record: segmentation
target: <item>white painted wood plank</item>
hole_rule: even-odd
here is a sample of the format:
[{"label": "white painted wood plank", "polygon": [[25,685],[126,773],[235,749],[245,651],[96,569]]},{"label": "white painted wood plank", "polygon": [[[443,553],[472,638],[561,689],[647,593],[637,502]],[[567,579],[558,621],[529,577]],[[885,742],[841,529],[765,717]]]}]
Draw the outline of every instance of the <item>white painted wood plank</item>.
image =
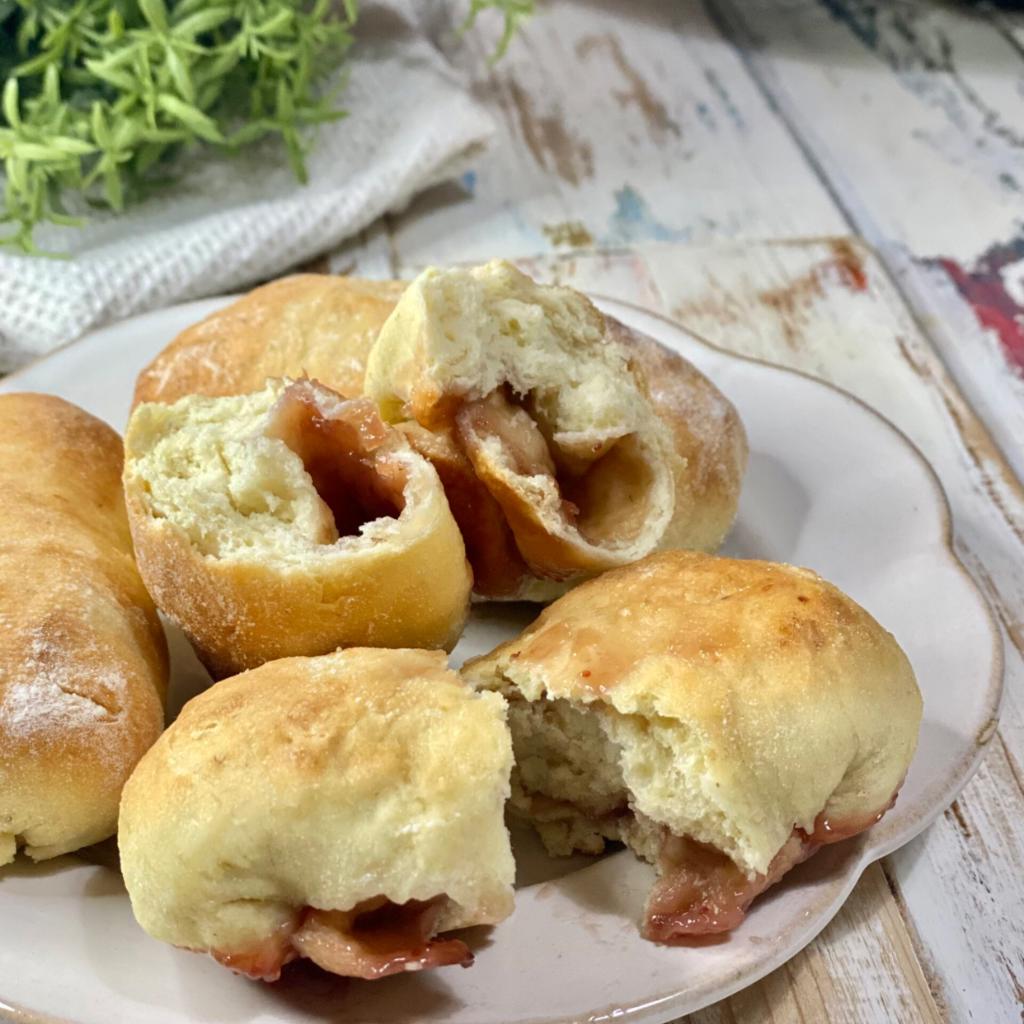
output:
[{"label": "white painted wood plank", "polygon": [[[459,184],[439,187],[416,202],[395,222],[395,248],[401,260],[409,264],[523,255],[557,248],[621,246],[647,241],[703,241],[720,238],[794,237],[847,230],[840,214],[733,51],[697,5],[640,0],[631,4],[553,2],[528,22],[504,59],[493,67],[486,60],[493,47],[492,21],[457,43],[438,33],[497,118],[498,130],[493,143]],[[451,24],[460,5],[447,4]]]},{"label": "white painted wood plank", "polygon": [[707,0],[747,57],[749,66],[826,179],[857,231],[877,247],[973,407],[979,412],[1019,476],[1024,476],[1024,46],[1024,12],[994,12],[990,6],[905,0],[890,5],[857,0]]},{"label": "white painted wood plank", "polygon": [[953,506],[959,550],[986,590],[1008,630],[1007,691],[999,733],[979,777],[970,784],[950,814],[889,860],[886,869],[912,930],[912,938],[940,1004],[951,1020],[999,1021],[1017,1019],[1024,975],[1024,887],[1021,882],[1024,805],[1020,768],[1024,755],[1024,649],[1020,617],[1024,602],[1024,495],[918,328],[881,265],[866,248],[824,239],[820,243],[744,245],[714,247],[648,246],[637,252],[527,261],[530,271],[662,310],[724,348],[793,366],[847,388],[889,417],[921,447],[941,477]]},{"label": "white painted wood plank", "polygon": [[813,944],[767,978],[732,997],[686,1018],[687,1024],[808,1024],[826,1021],[830,1024],[864,1024],[868,1022],[938,1024],[944,1017],[931,994],[881,867],[875,864],[869,868],[839,913]]}]

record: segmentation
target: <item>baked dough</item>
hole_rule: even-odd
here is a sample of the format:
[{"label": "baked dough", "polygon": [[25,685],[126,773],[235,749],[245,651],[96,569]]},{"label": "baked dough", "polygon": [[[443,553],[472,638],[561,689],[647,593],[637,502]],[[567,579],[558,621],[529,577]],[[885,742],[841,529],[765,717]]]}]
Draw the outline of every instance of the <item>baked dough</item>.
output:
[{"label": "baked dough", "polygon": [[310,376],[346,396],[360,395],[368,350],[405,286],[402,282],[307,274],[282,278],[258,288],[185,330],[144,369],[137,380],[133,406],[145,402],[172,403],[189,394],[213,396],[245,394],[262,388],[268,378]]},{"label": "baked dough", "polygon": [[[179,335],[139,376],[134,401],[171,403],[188,394],[239,395],[260,389],[267,378],[309,376],[344,395],[362,394],[369,350],[406,287],[406,283],[319,275],[296,275],[262,286]],[[563,288],[557,292],[571,297],[599,337],[627,350],[621,355],[649,390],[650,404],[667,427],[679,458],[669,459],[676,488],[673,509],[658,546],[715,550],[734,519],[746,457],[746,442],[738,415],[721,393],[686,360],[646,337],[598,314],[578,295]],[[567,584],[533,570],[521,553],[505,512],[487,485],[502,493],[486,470],[479,476],[454,431],[434,424],[428,430],[410,418],[398,424],[414,446],[432,461],[442,480],[463,534],[480,596],[548,600],[565,591]],[[494,264],[515,283],[522,277],[506,265]],[[518,523],[521,533],[530,547],[531,525]],[[387,365],[377,375],[387,379]]]},{"label": "baked dough", "polygon": [[283,659],[217,684],[191,701],[135,771],[123,795],[119,831],[120,862],[135,915],[144,929],[158,939],[212,955],[238,972],[273,981],[287,961],[302,955],[336,973],[373,979],[399,971],[473,961],[466,945],[454,938],[429,941],[439,931],[501,921],[511,912],[514,865],[502,812],[509,789],[511,746],[500,696],[474,693],[445,665],[444,654],[421,651],[353,649],[321,657]]},{"label": "baked dough", "polygon": [[675,551],[660,553],[582,585],[547,608],[520,637],[465,665],[464,676],[474,687],[501,692],[507,698],[517,767],[513,777],[513,807],[534,822],[551,853],[600,852],[606,839],[620,839],[658,867],[660,877],[647,906],[644,935],[665,942],[735,928],[753,898],[821,845],[855,834],[876,821],[893,803],[915,749],[923,706],[911,667],[894,638],[852,600],[807,569]]},{"label": "baked dough", "polygon": [[625,348],[630,363],[644,375],[655,412],[670,429],[678,458],[675,462],[675,512],[658,546],[663,549],[687,549],[714,553],[721,545],[735,520],[748,457],[748,444],[743,424],[735,408],[706,376],[680,355],[643,334],[607,317],[612,336]]},{"label": "baked dough", "polygon": [[[453,500],[453,511],[468,538],[483,519],[489,526],[502,523],[519,559],[506,565],[502,578],[476,571],[476,592],[487,597],[543,599],[565,589],[567,583],[640,558],[658,545],[673,517],[675,456],[669,431],[656,415],[644,386],[620,345],[613,340],[604,317],[583,295],[569,289],[539,286],[508,263],[498,261],[470,269],[428,269],[407,288],[371,350],[364,387],[391,422],[409,421],[440,438],[455,454],[438,472],[472,478],[491,500],[484,514],[466,514]],[[466,539],[471,555],[479,544]],[[409,434],[416,445],[420,430]]]},{"label": "baked dough", "polygon": [[0,866],[12,860],[19,846],[34,860],[48,859],[102,840],[115,832],[119,792],[133,767],[162,731],[168,664],[164,637],[152,602],[144,588],[134,562],[120,483],[122,452],[119,435],[104,423],[61,399],[38,394],[0,395]]},{"label": "baked dough", "polygon": [[368,398],[347,400],[312,381],[274,381],[251,395],[215,398],[191,396],[171,405],[148,403],[137,407],[127,428],[124,482],[130,522],[142,576],[161,609],[181,626],[214,676],[228,675],[280,657],[323,654],[342,646],[452,648],[467,616],[471,580],[463,543],[434,468],[379,418]]}]

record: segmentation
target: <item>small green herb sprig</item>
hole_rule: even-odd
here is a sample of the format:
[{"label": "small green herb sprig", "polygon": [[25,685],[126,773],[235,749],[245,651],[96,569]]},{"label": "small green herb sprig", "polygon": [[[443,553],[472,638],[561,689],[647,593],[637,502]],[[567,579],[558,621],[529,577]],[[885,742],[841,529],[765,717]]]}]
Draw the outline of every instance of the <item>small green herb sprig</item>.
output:
[{"label": "small green herb sprig", "polygon": [[[186,147],[207,146],[231,152],[271,135],[281,138],[297,179],[306,181],[307,128],[345,116],[337,104],[343,76],[326,74],[339,68],[352,41],[358,0],[0,0],[0,154],[4,171],[2,223],[11,226],[0,242],[35,253],[34,233],[39,224],[79,225],[82,218],[68,214],[67,197],[78,194],[90,205],[122,210],[126,203],[173,176],[175,157]],[[470,22],[487,7],[500,10],[505,16],[504,51],[519,21],[533,8],[530,0],[471,0]]]},{"label": "small green herb sprig", "polygon": [[534,13],[535,7],[534,0],[471,0],[470,12],[464,27],[471,27],[480,13],[487,9],[495,8],[503,13],[505,21],[503,33],[494,56],[495,60],[504,55],[521,22],[530,15]]}]

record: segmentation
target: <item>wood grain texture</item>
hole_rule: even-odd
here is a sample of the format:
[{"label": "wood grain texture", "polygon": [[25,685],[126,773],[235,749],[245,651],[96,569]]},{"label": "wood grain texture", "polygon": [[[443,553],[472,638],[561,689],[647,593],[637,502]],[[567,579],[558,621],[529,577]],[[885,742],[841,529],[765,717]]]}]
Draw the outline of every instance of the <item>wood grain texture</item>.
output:
[{"label": "wood grain texture", "polygon": [[1024,45],[1024,12],[994,5],[910,0],[884,5],[866,0],[707,0],[715,19],[743,52],[748,66],[858,233],[875,245],[974,408],[979,412],[1019,476],[1024,475]]},{"label": "wood grain texture", "polygon": [[[849,389],[901,426],[935,465],[954,507],[958,551],[987,592],[1007,637],[1007,693],[1002,721],[982,769],[947,814],[917,840],[866,874],[837,920],[805,952],[763,982],[693,1018],[699,1021],[1015,1021],[1024,1019],[1024,894],[1020,835],[1024,808],[1024,502],[1019,481],[1024,461],[1024,404],[998,316],[1013,318],[1024,299],[1024,263],[1015,263],[1022,199],[1012,186],[1020,171],[1023,17],[988,6],[905,0],[890,5],[858,0],[708,0],[702,5],[653,0],[551,0],[498,67],[487,65],[496,27],[484,21],[460,47],[449,31],[462,14],[456,2],[424,5],[424,24],[495,113],[495,142],[459,180],[433,190],[330,257],[330,266],[381,276],[409,274],[428,263],[520,256],[532,272],[661,311],[725,348],[793,366]],[[874,251],[851,239],[857,231],[870,237]]]},{"label": "wood grain texture", "polygon": [[460,44],[450,32],[461,16],[458,4],[441,5],[432,31],[495,114],[498,129],[492,144],[460,181],[428,192],[395,221],[393,241],[403,260],[418,262],[489,258],[499,245],[504,255],[517,256],[552,249],[622,246],[647,241],[699,242],[722,237],[782,237],[845,231],[844,219],[735,53],[698,5],[639,0],[628,4],[608,2],[550,4],[529,23],[501,63],[488,65],[497,25],[487,19]]},{"label": "wood grain texture", "polygon": [[[1007,687],[1000,728],[980,772],[960,797],[956,809],[884,863],[898,917],[905,923],[902,937],[914,951],[936,1004],[950,1020],[1017,1020],[1024,940],[1024,901],[1020,823],[1024,818],[1022,706],[1024,702],[1024,659],[1019,648],[1020,611],[1024,606],[1024,533],[1024,494],[982,424],[969,409],[878,260],[865,246],[852,240],[710,247],[646,246],[629,253],[535,259],[524,263],[531,272],[665,312],[721,347],[803,370],[847,389],[886,415],[920,447],[937,471],[949,496],[957,529],[957,547],[1011,634],[1007,660]],[[880,959],[869,983],[892,1005],[917,987],[903,971],[887,975]],[[860,1006],[864,1021],[917,1019]],[[978,820],[967,842],[963,822]],[[840,998],[835,1014],[848,1012],[848,1002]]]},{"label": "wood grain texture", "polygon": [[871,864],[842,909],[814,943],[759,983],[715,1005],[686,1018],[689,1024],[808,1024],[822,1020],[837,1024],[860,1024],[864,1021],[905,1021],[926,1024],[943,1021],[944,1016],[931,993],[881,864]]}]

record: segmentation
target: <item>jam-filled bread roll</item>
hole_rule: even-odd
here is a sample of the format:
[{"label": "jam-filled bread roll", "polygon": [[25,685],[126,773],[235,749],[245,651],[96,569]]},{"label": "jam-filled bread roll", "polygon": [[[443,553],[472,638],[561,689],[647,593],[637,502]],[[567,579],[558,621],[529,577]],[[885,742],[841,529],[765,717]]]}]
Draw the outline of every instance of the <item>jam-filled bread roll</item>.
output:
[{"label": "jam-filled bread roll", "polygon": [[182,627],[210,672],[221,677],[285,656],[323,654],[342,646],[452,648],[466,619],[471,579],[463,543],[434,468],[397,431],[383,423],[368,398],[347,400],[310,380],[269,382],[262,390],[246,396],[211,398],[192,395],[172,405],[149,403],[137,407],[127,428],[124,480],[130,522],[141,573],[158,606]]},{"label": "jam-filled bread roll", "polygon": [[[435,463],[466,541],[479,596],[546,600],[580,579],[639,559],[673,536],[685,541],[686,528],[676,520],[694,514],[689,498],[677,509],[678,480],[687,474],[687,457],[677,452],[671,419],[686,413],[668,400],[669,421],[662,419],[625,330],[609,321],[586,297],[568,288],[540,286],[508,264],[498,261],[470,269],[428,269],[406,289],[370,352],[364,387],[387,419],[400,424],[414,446]],[[736,506],[734,499],[713,542],[727,529]],[[699,542],[716,532],[701,528]]]},{"label": "jam-filled bread roll", "polygon": [[38,394],[0,395],[0,865],[12,861],[18,848],[39,861],[106,839],[115,832],[119,794],[132,769],[162,730],[168,666],[165,640],[154,607],[135,566],[120,482],[123,448],[115,430],[62,399]]},{"label": "jam-filled bread roll", "polygon": [[670,429],[676,454],[675,469],[675,509],[670,523],[658,546],[663,549],[684,549],[713,552],[721,546],[735,518],[748,457],[747,435],[736,409],[708,378],[682,356],[647,336],[610,319],[606,318],[616,339],[625,349],[631,363],[644,375],[655,412]]},{"label": "jam-filled bread roll", "polygon": [[752,899],[821,846],[853,835],[875,823],[896,799],[916,745],[923,706],[911,666],[893,637],[851,599],[807,569],[677,551],[660,553],[582,585],[547,608],[519,638],[464,666],[464,677],[476,687],[506,696],[517,766],[513,778],[513,808],[533,822],[551,853],[600,852],[606,840],[621,840],[656,866],[659,877],[647,904],[642,932],[653,940],[671,943],[696,935],[728,931],[740,923]]},{"label": "jam-filled bread roll", "polygon": [[144,402],[172,403],[189,394],[213,396],[246,394],[262,388],[267,378],[309,376],[348,396],[361,395],[366,359],[372,343],[405,286],[402,282],[365,280],[327,275],[305,274],[279,279],[256,289],[182,332],[141,373],[136,384],[134,406]]},{"label": "jam-filled bread roll", "polygon": [[502,813],[509,790],[511,747],[500,696],[475,693],[446,667],[443,653],[421,651],[353,649],[321,657],[284,659],[218,683],[186,705],[180,716],[139,765],[124,791],[119,824],[120,862],[135,915],[149,935],[191,950],[208,952],[227,967],[255,978],[274,980],[288,961],[302,956],[337,974],[373,979],[398,972],[473,962],[462,940],[441,934],[453,929],[499,922],[511,912],[514,864]]}]

